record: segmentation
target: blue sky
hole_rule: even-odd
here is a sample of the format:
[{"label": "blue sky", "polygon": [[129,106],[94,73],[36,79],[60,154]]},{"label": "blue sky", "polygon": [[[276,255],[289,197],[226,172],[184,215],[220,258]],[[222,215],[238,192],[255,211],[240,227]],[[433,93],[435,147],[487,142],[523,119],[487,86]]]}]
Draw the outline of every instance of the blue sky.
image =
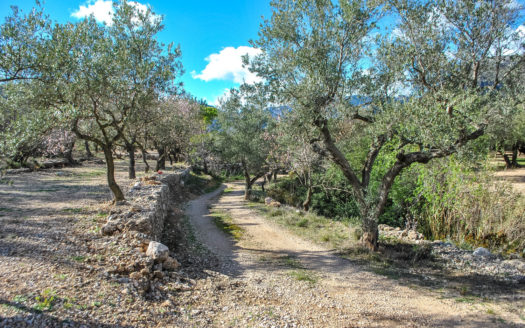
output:
[{"label": "blue sky", "polygon": [[[160,42],[180,44],[182,52],[182,60],[185,72],[181,79],[184,83],[185,89],[200,99],[205,99],[211,104],[229,88],[238,86],[243,79],[250,81],[255,80],[254,76],[242,69],[240,62],[240,56],[247,52],[256,53],[255,49],[249,48],[248,40],[257,38],[257,33],[263,16],[268,19],[271,15],[269,0],[236,0],[220,1],[212,0],[192,1],[174,0],[170,1],[152,0],[138,0],[139,3],[151,6],[154,12],[164,16],[165,29],[159,34]],[[68,21],[76,21],[80,18],[73,17],[94,11],[98,13],[98,18],[103,19],[111,1],[101,0],[74,0],[70,1],[50,0],[45,0],[44,9],[51,19],[62,23]],[[3,23],[5,17],[11,13],[10,5],[15,5],[25,12],[29,11],[35,4],[34,0],[0,0],[0,21]]]},{"label": "blue sky", "polygon": [[[137,5],[149,5],[156,14],[163,15],[165,28],[159,35],[160,42],[180,44],[182,51],[182,61],[186,73],[180,78],[188,92],[200,99],[204,99],[212,104],[230,88],[238,86],[243,80],[250,82],[257,80],[257,77],[242,68],[240,57],[247,53],[256,54],[257,50],[249,47],[248,40],[257,38],[257,33],[263,16],[268,19],[271,15],[270,0],[230,0],[226,1],[206,0],[197,1],[179,0],[166,1],[156,0],[138,0]],[[45,0],[44,9],[51,19],[63,23],[67,21],[76,21],[89,13],[94,13],[97,20],[111,19],[107,14],[111,7],[111,0]],[[0,22],[11,13],[10,5],[16,5],[25,12],[29,11],[35,4],[34,0],[0,0]],[[390,18],[382,22],[383,26],[393,24],[395,20]],[[521,5],[525,5],[525,0],[513,0]],[[517,24],[523,24],[523,20]],[[525,34],[525,26],[522,27]]]}]

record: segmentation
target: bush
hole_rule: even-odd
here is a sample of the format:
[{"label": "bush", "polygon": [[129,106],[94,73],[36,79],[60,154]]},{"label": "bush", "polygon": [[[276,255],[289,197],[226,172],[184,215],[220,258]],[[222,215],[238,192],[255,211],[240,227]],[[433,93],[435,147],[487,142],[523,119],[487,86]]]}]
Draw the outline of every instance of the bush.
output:
[{"label": "bush", "polygon": [[495,180],[490,173],[482,170],[478,172],[461,163],[453,157],[447,160],[438,161],[432,165],[419,168],[417,187],[413,190],[419,197],[418,205],[412,208],[412,213],[417,219],[420,231],[424,233],[427,238],[440,239],[448,238],[459,243],[465,243],[475,246],[482,246],[487,248],[512,252],[522,249],[525,245],[525,214],[523,210],[525,206],[525,197],[514,192],[510,186]]}]

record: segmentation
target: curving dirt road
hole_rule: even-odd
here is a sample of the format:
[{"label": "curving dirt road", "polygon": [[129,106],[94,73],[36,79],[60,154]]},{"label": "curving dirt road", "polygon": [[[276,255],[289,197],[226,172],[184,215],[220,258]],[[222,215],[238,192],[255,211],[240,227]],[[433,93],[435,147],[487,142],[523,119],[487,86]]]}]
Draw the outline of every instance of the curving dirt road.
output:
[{"label": "curving dirt road", "polygon": [[[493,327],[522,326],[523,322],[517,314],[507,312],[493,303],[490,310],[483,306],[458,302],[454,299],[441,299],[437,293],[405,286],[399,282],[367,271],[337,256],[331,251],[298,238],[282,228],[271,223],[250,210],[243,199],[243,183],[231,183],[226,186],[234,191],[221,194],[225,187],[190,202],[186,212],[201,242],[222,259],[225,268],[224,272],[235,277],[248,285],[267,280],[272,289],[282,291],[280,298],[267,301],[263,296],[260,306],[266,306],[269,301],[283,311],[275,315],[290,315],[286,321],[298,326],[327,327],[390,327],[394,326],[411,327]],[[244,230],[241,240],[236,242],[217,228],[208,215],[209,206],[230,214],[234,222]],[[316,279],[305,287],[305,282],[290,279],[290,273],[294,268]],[[297,283],[305,288],[296,287]],[[494,312],[499,315],[495,319]]]}]

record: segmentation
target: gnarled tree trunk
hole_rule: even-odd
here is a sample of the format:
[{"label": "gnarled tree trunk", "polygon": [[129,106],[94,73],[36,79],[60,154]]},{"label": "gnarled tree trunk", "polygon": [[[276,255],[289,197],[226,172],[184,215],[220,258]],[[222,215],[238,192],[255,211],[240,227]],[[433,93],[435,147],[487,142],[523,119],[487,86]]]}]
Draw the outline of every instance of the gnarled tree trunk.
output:
[{"label": "gnarled tree trunk", "polygon": [[68,144],[67,147],[66,151],[64,152],[64,156],[66,160],[69,164],[74,164],[76,163],[73,157],[73,150],[75,143],[74,139],[73,141]]},{"label": "gnarled tree trunk", "polygon": [[302,205],[304,210],[305,211],[309,211],[310,205],[311,205],[313,190],[312,186],[308,186],[306,197],[306,198]]},{"label": "gnarled tree trunk", "polygon": [[86,156],[88,159],[93,157],[93,155],[90,149],[89,142],[86,140],[84,140],[84,144],[86,153]]},{"label": "gnarled tree trunk", "polygon": [[378,241],[379,237],[378,226],[378,217],[372,213],[367,213],[362,225],[363,230],[363,234],[361,239],[361,243],[370,250],[374,251],[378,251]]},{"label": "gnarled tree trunk", "polygon": [[165,169],[166,155],[166,151],[164,147],[156,147],[158,153],[158,157],[155,170],[157,171],[159,170],[163,170]]},{"label": "gnarled tree trunk", "polygon": [[134,179],[136,178],[135,165],[135,145],[133,144],[127,144],[126,147],[126,151],[127,149],[129,159],[128,174],[129,179]]},{"label": "gnarled tree trunk", "polygon": [[141,151],[142,155],[142,159],[145,165],[145,173],[148,173],[150,169],[150,166],[148,162],[147,161],[147,156],[146,152],[144,148],[142,148]]},{"label": "gnarled tree trunk", "polygon": [[114,201],[116,202],[121,201],[125,199],[122,191],[116,182],[114,174],[115,170],[112,150],[112,146],[103,146],[103,149],[106,162],[107,173],[107,177],[108,185],[114,196]]}]

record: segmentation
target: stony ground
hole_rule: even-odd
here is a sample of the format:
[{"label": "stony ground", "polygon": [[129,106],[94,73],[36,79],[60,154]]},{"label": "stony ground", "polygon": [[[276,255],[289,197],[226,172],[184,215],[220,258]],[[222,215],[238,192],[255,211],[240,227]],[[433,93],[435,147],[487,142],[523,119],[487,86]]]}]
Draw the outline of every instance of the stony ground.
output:
[{"label": "stony ground", "polygon": [[[192,225],[186,225],[187,239],[166,238],[182,265],[181,271],[153,280],[146,295],[138,294],[132,280],[118,272],[119,263],[125,262],[127,254],[136,246],[128,235],[101,236],[100,229],[110,211],[114,209],[109,202],[110,195],[105,184],[104,165],[87,163],[81,167],[58,169],[8,176],[0,184],[0,327],[307,327],[389,327],[462,326],[469,327],[506,326],[524,326],[523,285],[505,286],[497,297],[473,297],[462,282],[458,288],[428,288],[421,284],[372,272],[363,265],[339,258],[328,249],[303,241],[251,212],[242,201],[238,185],[231,185],[232,191],[217,199],[220,191],[197,198],[188,204],[186,211]],[[217,229],[206,214],[212,205],[231,213],[234,220],[245,231],[239,241],[235,241]],[[125,163],[119,162],[117,179],[126,189],[134,184],[126,178]],[[210,245],[212,252],[201,246],[198,240]]]}]

